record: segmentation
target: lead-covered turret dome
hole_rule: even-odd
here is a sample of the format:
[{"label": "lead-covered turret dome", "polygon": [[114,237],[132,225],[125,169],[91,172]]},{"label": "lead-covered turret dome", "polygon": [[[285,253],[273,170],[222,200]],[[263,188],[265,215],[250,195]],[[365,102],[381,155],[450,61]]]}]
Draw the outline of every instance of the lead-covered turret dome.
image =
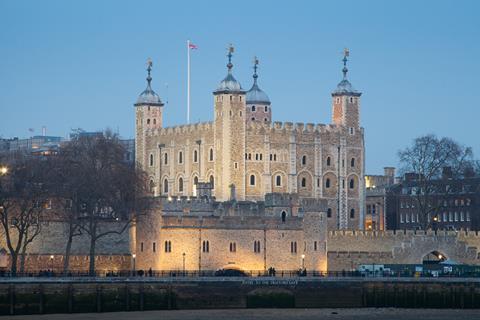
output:
[{"label": "lead-covered turret dome", "polygon": [[143,105],[158,106],[163,106],[163,104],[161,100],[159,95],[156,93],[154,91],[151,87],[151,82],[152,78],[151,75],[152,65],[153,65],[151,60],[149,59],[147,62],[147,67],[148,75],[146,79],[147,81],[147,87],[139,96],[136,101],[135,106]]},{"label": "lead-covered turret dome", "polygon": [[233,45],[228,48],[228,62],[227,66],[228,70],[227,76],[221,81],[217,88],[214,92],[214,94],[231,93],[245,93],[245,92],[241,86],[240,82],[236,80],[232,73],[233,64],[231,63],[232,54],[234,51]]},{"label": "lead-covered turret dome", "polygon": [[254,74],[253,76],[254,82],[251,88],[246,94],[246,103],[249,104],[260,104],[269,105],[271,104],[270,100],[268,96],[264,91],[259,88],[257,81],[258,77],[257,72],[258,60],[255,56],[254,65]]}]

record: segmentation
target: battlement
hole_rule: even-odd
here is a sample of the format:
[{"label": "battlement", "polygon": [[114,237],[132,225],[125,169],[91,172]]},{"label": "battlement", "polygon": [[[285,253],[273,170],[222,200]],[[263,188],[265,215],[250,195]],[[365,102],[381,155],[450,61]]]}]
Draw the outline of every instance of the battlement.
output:
[{"label": "battlement", "polygon": [[429,230],[425,231],[421,230],[394,230],[376,231],[354,230],[333,230],[329,232],[328,236],[332,238],[339,237],[352,237],[359,238],[357,237],[372,238],[390,238],[394,239],[405,238],[410,238],[414,236],[427,236],[450,237],[480,239],[480,234],[478,231],[458,230],[460,231],[448,230],[437,230],[436,232],[433,230]]},{"label": "battlement", "polygon": [[273,133],[278,132],[283,133],[283,132],[306,133],[316,133],[335,132],[343,130],[343,128],[334,124],[325,124],[303,123],[281,122],[276,121],[271,124],[267,124],[259,122],[252,122],[247,124],[247,129],[254,130],[262,130],[273,132]]},{"label": "battlement", "polygon": [[180,135],[194,133],[199,133],[207,131],[213,130],[213,122],[201,122],[193,124],[187,124],[170,127],[168,127],[157,129],[150,129],[146,130],[146,136],[157,136],[162,135],[160,136],[171,135]]}]

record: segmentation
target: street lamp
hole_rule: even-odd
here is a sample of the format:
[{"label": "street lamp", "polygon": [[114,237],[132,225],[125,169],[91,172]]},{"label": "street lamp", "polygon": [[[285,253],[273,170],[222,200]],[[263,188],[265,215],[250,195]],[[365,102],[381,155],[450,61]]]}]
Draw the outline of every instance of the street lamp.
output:
[{"label": "street lamp", "polygon": [[51,269],[52,273],[53,271],[53,267],[54,255],[50,255]]},{"label": "street lamp", "polygon": [[182,255],[183,257],[183,276],[185,276],[185,258],[186,254],[184,251]]},{"label": "street lamp", "polygon": [[302,261],[302,270],[305,269],[305,254],[303,254],[301,255]]},{"label": "street lamp", "polygon": [[4,166],[0,167],[0,174],[2,175],[6,175],[8,172],[8,167]]},{"label": "street lamp", "polygon": [[132,254],[133,262],[133,276],[135,276],[135,271],[136,267],[135,266],[136,258],[136,254]]}]

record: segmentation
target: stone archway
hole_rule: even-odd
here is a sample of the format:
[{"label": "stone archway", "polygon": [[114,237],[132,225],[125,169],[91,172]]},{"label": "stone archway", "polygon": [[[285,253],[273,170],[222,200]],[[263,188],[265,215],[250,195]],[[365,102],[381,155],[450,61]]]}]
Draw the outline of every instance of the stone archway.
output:
[{"label": "stone archway", "polygon": [[422,260],[422,264],[438,264],[447,260],[448,260],[448,257],[443,253],[439,251],[435,250],[432,251],[423,256]]}]

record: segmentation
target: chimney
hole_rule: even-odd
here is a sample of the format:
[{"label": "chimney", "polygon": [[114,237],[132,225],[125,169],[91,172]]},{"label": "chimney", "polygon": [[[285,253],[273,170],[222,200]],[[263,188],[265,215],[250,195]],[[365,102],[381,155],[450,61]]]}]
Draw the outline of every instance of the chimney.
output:
[{"label": "chimney", "polygon": [[46,134],[46,128],[47,130],[46,126],[42,126],[42,136],[44,136],[45,138]]}]

